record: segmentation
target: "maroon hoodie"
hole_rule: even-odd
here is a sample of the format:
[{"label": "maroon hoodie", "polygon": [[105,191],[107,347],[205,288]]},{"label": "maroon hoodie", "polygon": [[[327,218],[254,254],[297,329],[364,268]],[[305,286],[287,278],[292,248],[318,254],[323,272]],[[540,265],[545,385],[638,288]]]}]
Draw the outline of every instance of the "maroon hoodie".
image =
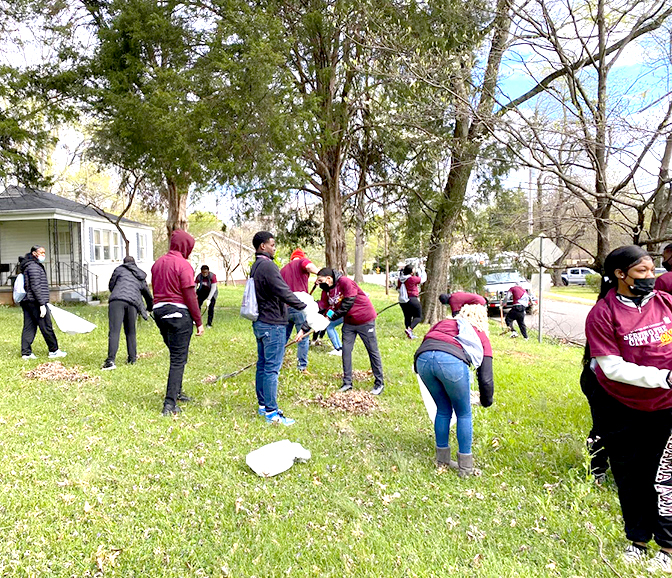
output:
[{"label": "maroon hoodie", "polygon": [[155,303],[166,302],[186,305],[197,327],[203,324],[195,292],[194,271],[187,260],[193,249],[195,242],[194,238],[186,232],[181,230],[177,230],[172,233],[169,252],[158,259],[152,267],[152,283]]}]

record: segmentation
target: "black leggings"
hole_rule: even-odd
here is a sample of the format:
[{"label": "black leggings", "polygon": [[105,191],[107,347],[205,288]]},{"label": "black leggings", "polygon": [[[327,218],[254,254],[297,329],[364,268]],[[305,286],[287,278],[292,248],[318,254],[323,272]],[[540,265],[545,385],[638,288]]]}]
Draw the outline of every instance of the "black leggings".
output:
[{"label": "black leggings", "polygon": [[525,323],[525,317],[526,311],[524,305],[514,305],[510,310],[507,315],[505,321],[508,328],[513,332],[513,325],[514,321],[517,322],[521,333],[524,338],[528,338],[527,329]]},{"label": "black leggings", "polygon": [[422,307],[418,297],[409,297],[409,301],[406,303],[400,303],[400,305],[404,314],[404,322],[406,328],[414,329],[422,320]]}]

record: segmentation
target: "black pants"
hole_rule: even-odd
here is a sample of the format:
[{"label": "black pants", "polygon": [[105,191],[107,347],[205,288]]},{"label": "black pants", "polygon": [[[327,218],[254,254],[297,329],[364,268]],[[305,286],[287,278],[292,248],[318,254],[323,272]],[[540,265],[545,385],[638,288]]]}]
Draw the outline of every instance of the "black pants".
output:
[{"label": "black pants", "polygon": [[[211,301],[209,305],[208,310],[207,325],[212,326],[214,317],[214,313],[216,300],[216,296],[214,296]],[[198,306],[201,307],[207,298],[207,294],[203,296],[197,294]]]},{"label": "black pants", "polygon": [[596,477],[605,475],[609,467],[609,461],[603,435],[599,428],[600,420],[599,412],[601,411],[604,404],[599,404],[599,397],[595,398],[596,392],[599,394],[602,389],[595,374],[588,363],[584,365],[580,378],[580,382],[581,388],[588,401],[593,421],[593,424],[587,439],[587,445],[589,453],[591,457],[591,473]]},{"label": "black pants", "polygon": [[379,351],[375,329],[375,321],[360,325],[351,325],[344,322],[342,326],[342,343],[343,385],[352,385],[352,353],[356,337],[359,335],[367,350],[376,386],[380,386],[384,385],[384,380],[382,362],[381,356]]},{"label": "black pants", "polygon": [[404,322],[406,328],[414,329],[422,320],[422,308],[420,300],[416,297],[409,297],[409,301],[406,303],[399,303],[404,314]]},{"label": "black pants", "polygon": [[193,321],[188,309],[170,305],[165,305],[154,310],[154,317],[164,341],[170,352],[170,365],[167,383],[166,395],[164,403],[167,406],[174,406],[178,396],[181,392],[184,370],[187,363],[189,346],[193,330]]},{"label": "black pants", "polygon": [[525,307],[522,305],[514,305],[509,311],[506,316],[505,320],[506,326],[513,331],[513,325],[514,321],[517,322],[521,333],[524,338],[528,338],[527,329],[525,323]]},{"label": "black pants", "polygon": [[32,351],[32,345],[36,335],[37,328],[39,327],[47,345],[49,352],[54,352],[59,349],[57,339],[53,329],[49,309],[44,317],[40,318],[40,305],[35,301],[24,301],[19,302],[23,311],[23,318],[24,322],[21,339],[21,355],[31,355]]},{"label": "black pants", "polygon": [[672,549],[672,409],[650,412],[636,410],[625,406],[609,395],[601,387],[592,395],[592,402],[597,410],[595,414],[597,430],[602,433],[618,492],[627,537],[630,541],[648,543],[653,536],[658,546]]},{"label": "black pants", "polygon": [[136,328],[137,310],[135,306],[124,301],[116,300],[109,303],[108,312],[109,322],[108,345],[108,355],[106,361],[114,363],[118,351],[121,328],[123,324],[127,348],[127,362],[134,362],[137,357],[137,351]]}]

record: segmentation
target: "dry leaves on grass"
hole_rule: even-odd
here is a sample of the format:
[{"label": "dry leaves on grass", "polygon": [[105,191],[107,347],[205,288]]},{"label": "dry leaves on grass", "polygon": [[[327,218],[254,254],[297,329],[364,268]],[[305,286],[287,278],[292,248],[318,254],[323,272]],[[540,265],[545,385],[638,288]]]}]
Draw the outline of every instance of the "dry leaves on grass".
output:
[{"label": "dry leaves on grass", "polygon": [[93,383],[97,383],[101,380],[99,376],[92,376],[82,371],[80,366],[74,366],[67,369],[60,360],[53,362],[46,362],[39,365],[34,369],[25,373],[25,377],[29,379],[36,379],[42,381],[50,381],[54,380],[70,382],[77,382],[88,381]]},{"label": "dry leaves on grass", "polygon": [[155,356],[156,354],[156,352],[142,352],[137,355],[138,358],[141,359],[150,358]]},{"label": "dry leaves on grass", "polygon": [[321,394],[308,402],[317,404],[324,408],[342,411],[356,415],[367,415],[379,408],[377,398],[368,392],[363,391],[352,390],[345,393],[335,392],[325,399]]},{"label": "dry leaves on grass", "polygon": [[202,379],[202,383],[205,384],[211,384],[217,382],[218,378],[218,375],[214,375],[210,374],[212,375],[208,375]]},{"label": "dry leaves on grass", "polygon": [[[372,378],[373,374],[372,370],[358,370],[354,369],[352,373],[352,377],[353,381],[363,381]],[[337,379],[343,379],[343,373],[333,373],[333,377]]]}]

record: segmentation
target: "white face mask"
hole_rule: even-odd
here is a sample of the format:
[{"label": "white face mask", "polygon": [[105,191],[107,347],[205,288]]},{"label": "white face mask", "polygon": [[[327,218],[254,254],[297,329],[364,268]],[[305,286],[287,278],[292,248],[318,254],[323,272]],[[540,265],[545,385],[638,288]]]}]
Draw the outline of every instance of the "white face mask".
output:
[{"label": "white face mask", "polygon": [[38,255],[38,260],[40,263],[44,263],[46,259],[46,256],[44,255],[40,255],[39,257]]}]

